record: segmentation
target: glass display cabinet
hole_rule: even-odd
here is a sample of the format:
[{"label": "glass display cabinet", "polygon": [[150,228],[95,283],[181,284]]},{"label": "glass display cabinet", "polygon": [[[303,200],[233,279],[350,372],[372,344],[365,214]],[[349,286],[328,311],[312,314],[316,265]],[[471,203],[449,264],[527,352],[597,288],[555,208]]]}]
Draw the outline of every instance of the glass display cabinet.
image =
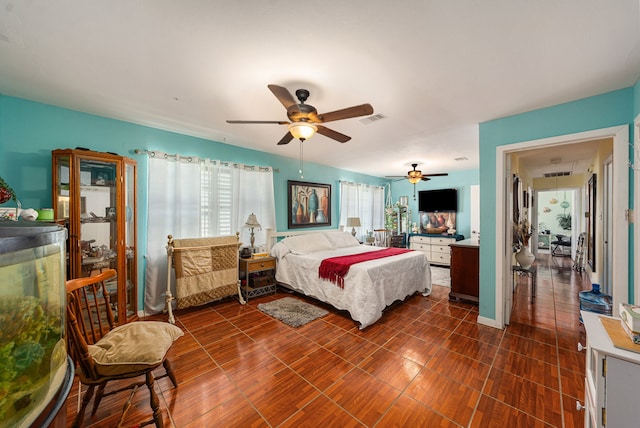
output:
[{"label": "glass display cabinet", "polygon": [[80,149],[60,149],[52,151],[53,196],[54,218],[68,228],[67,278],[88,277],[107,268],[114,268],[119,273],[109,286],[110,298],[118,323],[122,324],[137,319],[136,214],[136,163],[131,159],[114,154]]}]

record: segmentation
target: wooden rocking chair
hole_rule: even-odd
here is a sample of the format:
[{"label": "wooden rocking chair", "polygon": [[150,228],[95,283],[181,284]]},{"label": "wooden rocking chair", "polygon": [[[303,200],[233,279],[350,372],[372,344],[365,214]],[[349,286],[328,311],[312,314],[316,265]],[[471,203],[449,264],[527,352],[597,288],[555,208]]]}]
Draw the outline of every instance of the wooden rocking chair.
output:
[{"label": "wooden rocking chair", "polygon": [[[116,270],[109,269],[96,276],[73,279],[66,282],[67,304],[67,336],[69,352],[79,369],[77,372],[81,382],[88,387],[78,413],[73,422],[73,427],[82,426],[85,410],[94,393],[95,387],[98,386],[91,415],[95,414],[102,398],[128,389],[132,390],[129,400],[125,405],[118,426],[122,423],[133,396],[138,387],[146,384],[150,394],[150,403],[153,413],[153,419],[139,424],[139,426],[155,423],[157,427],[163,427],[163,420],[154,386],[153,370],[163,364],[166,373],[158,378],[168,376],[176,388],[177,383],[166,354],[174,341],[183,334],[182,330],[174,325],[162,322],[138,321],[118,326],[115,322],[105,281],[116,276]],[[132,383],[116,390],[105,392],[106,384],[115,379],[132,379]],[[145,380],[134,380],[143,376]]]}]

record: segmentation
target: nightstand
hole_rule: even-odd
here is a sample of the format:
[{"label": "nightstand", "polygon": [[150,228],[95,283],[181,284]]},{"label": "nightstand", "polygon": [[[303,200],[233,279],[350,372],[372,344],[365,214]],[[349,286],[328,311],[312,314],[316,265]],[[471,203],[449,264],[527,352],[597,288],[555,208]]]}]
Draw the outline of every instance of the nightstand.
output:
[{"label": "nightstand", "polygon": [[254,257],[245,259],[240,257],[239,262],[239,276],[241,280],[241,293],[247,302],[250,298],[256,297],[276,292],[277,288],[275,277],[276,271],[276,258],[268,256],[266,257]]}]

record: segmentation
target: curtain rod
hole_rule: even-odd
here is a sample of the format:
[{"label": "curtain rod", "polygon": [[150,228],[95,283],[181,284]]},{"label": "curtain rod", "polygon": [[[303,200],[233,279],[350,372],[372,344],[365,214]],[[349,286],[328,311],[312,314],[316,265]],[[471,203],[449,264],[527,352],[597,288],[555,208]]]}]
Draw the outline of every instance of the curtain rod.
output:
[{"label": "curtain rod", "polygon": [[[166,153],[143,149],[135,149],[134,152],[136,154],[146,154],[151,157],[155,157],[161,153],[164,159],[171,158],[180,158],[188,160],[188,162],[192,162],[195,159],[201,159],[196,156],[185,156],[177,154],[168,154]],[[248,165],[244,165],[244,168],[252,170],[258,169],[267,170],[271,169],[275,172],[280,172],[280,168],[273,168],[269,167]],[[220,163],[221,165],[228,166],[238,167],[243,164],[224,161],[214,161]]]},{"label": "curtain rod", "polygon": [[343,183],[348,184],[361,186],[370,187],[384,188],[384,186],[374,185],[367,184],[361,183],[352,182],[344,180],[339,180],[340,183]]}]

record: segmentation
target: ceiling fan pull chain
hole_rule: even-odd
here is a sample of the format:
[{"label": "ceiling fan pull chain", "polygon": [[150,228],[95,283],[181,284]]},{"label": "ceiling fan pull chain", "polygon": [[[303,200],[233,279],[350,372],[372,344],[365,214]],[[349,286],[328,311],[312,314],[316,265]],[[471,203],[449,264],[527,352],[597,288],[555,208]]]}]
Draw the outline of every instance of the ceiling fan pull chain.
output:
[{"label": "ceiling fan pull chain", "polygon": [[299,165],[299,170],[300,178],[303,179],[304,178],[303,173],[303,142],[304,141],[300,140],[300,146]]}]

